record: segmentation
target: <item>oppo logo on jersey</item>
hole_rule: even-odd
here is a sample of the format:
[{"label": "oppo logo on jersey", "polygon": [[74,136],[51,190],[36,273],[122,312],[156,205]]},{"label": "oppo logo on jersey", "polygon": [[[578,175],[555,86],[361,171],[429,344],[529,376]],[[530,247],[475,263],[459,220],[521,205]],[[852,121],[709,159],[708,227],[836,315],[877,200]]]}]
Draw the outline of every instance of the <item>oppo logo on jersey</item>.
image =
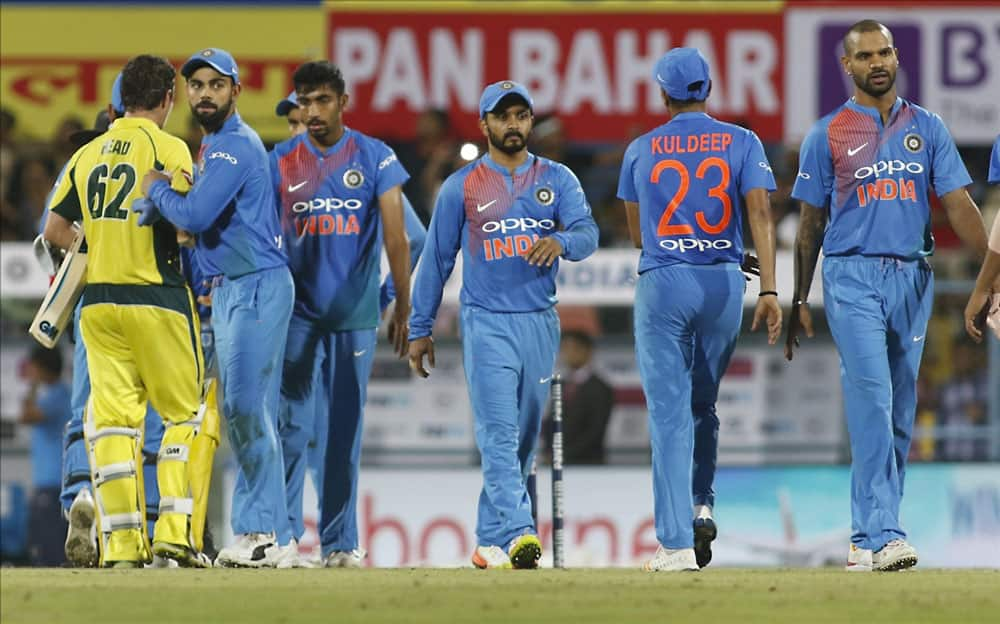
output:
[{"label": "oppo logo on jersey", "polygon": [[487,221],[481,227],[482,231],[488,233],[498,232],[505,234],[510,231],[519,232],[525,232],[539,229],[550,230],[555,228],[555,224],[553,220],[549,219],[536,219],[529,217],[522,217],[518,218],[507,218],[497,221]]},{"label": "oppo logo on jersey", "polygon": [[884,174],[891,175],[898,173],[907,172],[913,174],[920,174],[924,172],[924,168],[922,164],[917,162],[904,162],[900,160],[883,160],[875,163],[874,165],[862,167],[855,171],[854,176],[857,179],[863,179],[873,175],[877,178]]},{"label": "oppo logo on jersey", "polygon": [[882,160],[871,166],[862,167],[855,171],[854,178],[861,180],[873,175],[877,178],[874,182],[859,183],[856,193],[859,206],[864,207],[873,201],[884,200],[917,201],[914,180],[902,177],[892,178],[880,176],[907,173],[916,175],[924,173],[924,166],[918,162],[904,162],[900,160]]},{"label": "oppo logo on jersey", "polygon": [[351,210],[358,210],[363,206],[363,202],[359,199],[325,198],[315,198],[309,201],[296,202],[292,204],[292,211],[296,213],[322,211],[329,212],[342,209]]},{"label": "oppo logo on jersey", "polygon": [[670,238],[659,241],[658,245],[662,248],[668,251],[678,251],[683,254],[689,251],[696,250],[702,252],[709,250],[727,250],[733,247],[732,241],[724,239],[710,240],[691,238]]}]

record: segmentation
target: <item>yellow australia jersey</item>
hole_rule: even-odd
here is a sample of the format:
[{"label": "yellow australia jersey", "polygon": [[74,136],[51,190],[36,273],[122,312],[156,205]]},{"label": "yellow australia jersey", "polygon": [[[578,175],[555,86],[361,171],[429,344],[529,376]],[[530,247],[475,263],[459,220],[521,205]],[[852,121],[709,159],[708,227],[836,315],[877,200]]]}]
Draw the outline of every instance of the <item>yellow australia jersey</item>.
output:
[{"label": "yellow australia jersey", "polygon": [[138,215],[130,211],[131,203],[142,196],[141,179],[150,170],[156,168],[173,174],[172,187],[183,194],[190,189],[192,161],[187,145],[180,139],[163,131],[151,120],[135,117],[115,119],[108,131],[80,148],[72,157],[50,200],[50,210],[69,220],[82,222],[88,249],[87,284],[157,285],[180,286],[184,284],[175,229],[163,219],[150,227],[139,227]]}]

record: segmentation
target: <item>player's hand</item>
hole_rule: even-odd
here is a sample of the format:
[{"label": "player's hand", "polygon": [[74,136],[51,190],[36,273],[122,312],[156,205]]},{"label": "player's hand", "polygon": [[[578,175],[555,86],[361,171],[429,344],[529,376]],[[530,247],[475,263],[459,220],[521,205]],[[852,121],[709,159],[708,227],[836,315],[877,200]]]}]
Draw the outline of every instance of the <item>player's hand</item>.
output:
[{"label": "player's hand", "polygon": [[427,355],[427,362],[430,368],[435,368],[435,360],[433,339],[429,336],[414,339],[409,344],[409,358],[410,368],[416,372],[420,377],[425,378],[429,376],[430,372],[424,368],[423,357]]},{"label": "player's hand", "polygon": [[[991,327],[995,324],[994,319],[1000,320],[1000,294],[991,295],[987,292],[979,290],[973,290],[964,312],[965,326],[968,335],[977,343],[982,342],[983,331],[987,326],[989,318]],[[994,326],[994,331],[1000,332],[1000,328]]]},{"label": "player's hand", "polygon": [[393,345],[393,350],[401,359],[406,357],[408,352],[408,336],[409,330],[408,323],[408,319],[410,311],[410,306],[405,304],[400,306],[400,300],[397,300],[391,314],[387,330],[389,338]]},{"label": "player's hand", "polygon": [[149,199],[143,197],[135,200],[131,206],[131,212],[135,213],[139,216],[138,223],[141,226],[148,226],[152,225],[161,219],[160,213],[156,205]]},{"label": "player's hand", "polygon": [[807,337],[813,338],[814,334],[811,312],[807,303],[793,305],[789,320],[786,341],[784,348],[784,353],[787,360],[792,361],[794,353],[794,348],[800,346],[798,335],[800,331],[804,330]]},{"label": "player's hand", "polygon": [[537,240],[524,256],[529,265],[550,267],[564,252],[562,244],[556,239],[552,237],[548,237]]},{"label": "player's hand", "polygon": [[775,345],[780,335],[782,320],[782,312],[775,295],[766,295],[758,299],[751,327],[751,331],[756,331],[762,322],[766,322],[768,339],[768,345]]},{"label": "player's hand", "polygon": [[144,196],[148,196],[151,185],[158,180],[162,180],[170,184],[172,176],[162,171],[156,170],[150,170],[144,176],[141,183],[141,191]]},{"label": "player's hand", "polygon": [[183,229],[176,229],[176,240],[179,245],[186,247],[193,248],[195,245],[196,240],[193,234]]}]

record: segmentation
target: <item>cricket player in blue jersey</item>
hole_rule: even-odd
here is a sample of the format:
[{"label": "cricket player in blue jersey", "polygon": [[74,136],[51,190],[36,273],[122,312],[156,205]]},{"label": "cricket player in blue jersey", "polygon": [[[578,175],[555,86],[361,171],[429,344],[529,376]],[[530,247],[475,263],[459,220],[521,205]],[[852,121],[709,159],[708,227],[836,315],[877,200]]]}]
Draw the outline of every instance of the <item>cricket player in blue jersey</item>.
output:
[{"label": "cricket player in blue jersey", "polygon": [[[374,357],[379,310],[379,241],[384,241],[393,280],[399,287],[389,326],[389,337],[401,358],[406,353],[410,284],[410,255],[405,229],[401,185],[409,178],[393,151],[382,142],[344,126],[342,115],[348,99],[340,69],[328,61],[302,64],[293,75],[297,99],[308,132],[277,145],[271,155],[272,176],[280,206],[281,221],[296,287],[295,309],[289,329],[281,389],[281,431],[289,481],[296,482],[295,496],[300,497],[306,446],[315,429],[314,420],[319,410],[328,423],[322,483],[320,526],[322,556],[326,567],[359,567],[366,553],[359,548],[356,512],[364,402]],[[301,536],[302,526],[288,527],[281,540]],[[301,513],[301,497],[291,503],[297,518]]]},{"label": "cricket player in blue jersey", "polygon": [[299,107],[295,91],[292,91],[289,95],[278,103],[275,110],[277,116],[286,118],[288,124],[290,137],[294,137],[307,132],[306,127],[303,122],[301,109]]},{"label": "cricket player in blue jersey", "polygon": [[[978,318],[983,310],[986,310],[985,324],[991,328],[998,338],[1000,338],[1000,218],[994,217],[989,243],[989,249],[964,313],[967,333],[978,343],[982,340],[983,326],[979,324]],[[991,184],[1000,184],[1000,134],[993,143],[987,180]],[[987,301],[991,302],[987,309]]]},{"label": "cricket player in blue jersey", "polygon": [[986,236],[980,212],[964,187],[972,182],[940,117],[896,95],[895,80],[899,61],[890,30],[874,20],[864,20],[850,27],[843,40],[842,67],[855,83],[854,96],[815,124],[801,145],[799,173],[791,195],[802,204],[795,254],[795,288],[785,350],[786,358],[791,359],[800,329],[813,336],[811,313],[807,301],[820,247],[824,251],[823,284],[825,314],[841,359],[841,378],[852,457],[852,535],[847,567],[848,571],[899,570],[915,566],[918,557],[898,519],[916,406],[916,382],[932,304],[934,276],[926,258],[933,252],[929,192],[937,193],[954,230],[968,247],[982,257],[986,250]]},{"label": "cricket player in blue jersey", "polygon": [[205,131],[195,173],[195,184],[185,197],[170,189],[162,172],[148,171],[142,182],[143,193],[149,201],[140,201],[132,209],[141,214],[140,224],[152,223],[161,216],[179,228],[197,235],[196,250],[199,267],[212,282],[212,323],[228,434],[241,468],[233,498],[231,525],[237,541],[220,552],[217,560],[221,565],[255,567],[278,565],[282,553],[275,535],[287,518],[280,446],[277,435],[277,415],[280,369],[295,289],[287,264],[269,176],[267,153],[257,134],[244,123],[235,109],[241,86],[236,62],[227,51],[210,47],[190,57],[181,68],[191,109]]},{"label": "cricket player in blue jersey", "polygon": [[555,282],[560,257],[577,262],[591,255],[597,246],[598,230],[578,179],[565,165],[528,153],[527,140],[533,125],[533,102],[527,89],[517,82],[501,81],[486,86],[479,103],[480,129],[488,141],[488,153],[449,176],[440,188],[423,258],[417,272],[411,321],[410,366],[422,377],[429,376],[423,360],[435,366],[432,327],[459,249],[463,255],[463,283],[460,296],[464,368],[475,420],[475,438],[482,458],[483,486],[479,499],[476,533],[478,542],[471,560],[477,568],[536,568],[542,552],[526,486],[537,444],[560,338]]},{"label": "cricket player in blue jersey", "polygon": [[672,119],[632,141],[624,156],[617,194],[624,201],[630,233],[635,246],[641,248],[635,307],[635,341],[638,364],[649,411],[657,552],[644,568],[649,571],[697,570],[709,562],[716,529],[712,513],[719,424],[715,406],[722,376],[726,370],[740,330],[746,281],[740,269],[743,256],[742,204],[744,200],[760,264],[761,289],[751,329],[766,321],[769,344],[776,342],[782,324],[774,276],[775,241],[768,193],[777,187],[759,138],[751,131],[713,119],[705,111],[712,84],[706,58],[695,48],[674,48],[657,62],[653,75]]}]

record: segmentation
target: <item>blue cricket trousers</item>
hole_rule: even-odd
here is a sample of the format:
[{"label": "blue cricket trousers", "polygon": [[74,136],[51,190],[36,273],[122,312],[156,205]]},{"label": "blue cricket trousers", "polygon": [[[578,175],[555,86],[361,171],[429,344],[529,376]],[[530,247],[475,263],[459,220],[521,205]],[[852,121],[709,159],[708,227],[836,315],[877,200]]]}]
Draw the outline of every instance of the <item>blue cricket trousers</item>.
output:
[{"label": "blue cricket trousers", "polygon": [[559,320],[555,309],[518,313],[493,312],[466,304],[461,311],[461,320],[464,366],[475,422],[475,439],[482,458],[483,487],[479,498],[476,533],[479,545],[507,548],[510,541],[523,533],[536,533],[526,483],[537,445],[543,413],[546,407],[559,343]]},{"label": "blue cricket trousers", "polygon": [[232,500],[231,524],[234,534],[278,532],[287,517],[281,450],[277,432],[279,390],[287,331],[294,300],[294,283],[287,267],[283,266],[220,281],[212,290],[212,323],[227,432],[240,468]]},{"label": "blue cricket trousers", "polygon": [[728,365],[740,329],[745,279],[737,264],[728,263],[709,265],[678,264],[650,270],[640,275],[636,289],[635,318],[635,344],[640,375],[647,402],[652,450],[654,517],[657,539],[663,547],[671,549],[693,548],[693,504],[714,504],[713,483],[717,452],[719,422],[714,409],[720,382]]},{"label": "blue cricket trousers", "polygon": [[856,546],[877,551],[892,539],[906,538],[899,522],[899,508],[916,407],[916,384],[933,297],[933,273],[926,260],[904,261],[885,257],[838,256],[823,258],[824,305],[828,322],[841,359],[841,376],[852,458],[851,496],[852,518],[852,541]]}]

